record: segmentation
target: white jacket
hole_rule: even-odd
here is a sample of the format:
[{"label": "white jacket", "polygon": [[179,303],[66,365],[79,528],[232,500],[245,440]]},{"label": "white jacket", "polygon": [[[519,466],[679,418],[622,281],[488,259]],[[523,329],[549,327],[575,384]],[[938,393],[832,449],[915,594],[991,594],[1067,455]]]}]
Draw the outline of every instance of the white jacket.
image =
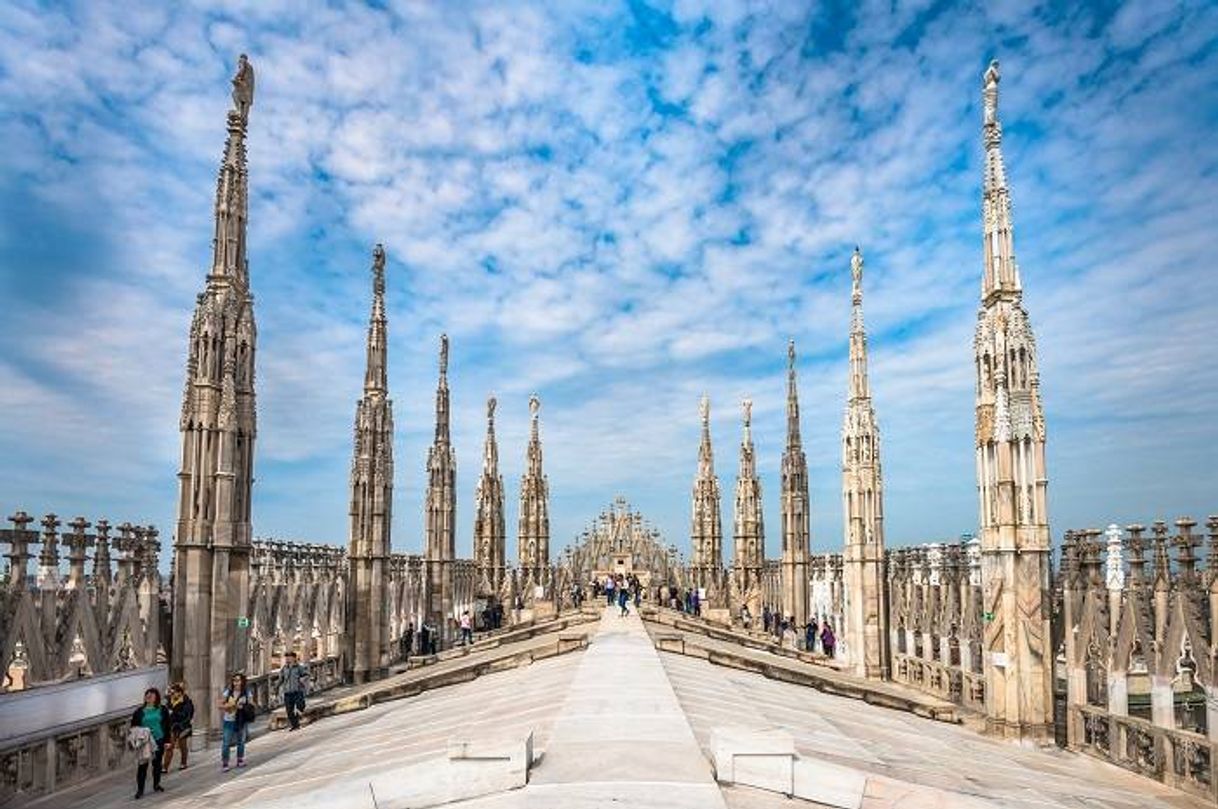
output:
[{"label": "white jacket", "polygon": [[127,746],[136,751],[138,761],[143,762],[149,761],[153,757],[154,746],[151,730],[146,727],[138,726],[129,728],[127,736]]}]

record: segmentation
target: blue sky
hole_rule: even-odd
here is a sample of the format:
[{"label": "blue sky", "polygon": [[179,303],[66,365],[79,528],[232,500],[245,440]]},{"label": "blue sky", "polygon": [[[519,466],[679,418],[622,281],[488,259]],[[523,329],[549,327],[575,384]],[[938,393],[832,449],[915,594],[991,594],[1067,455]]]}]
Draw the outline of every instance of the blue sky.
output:
[{"label": "blue sky", "polygon": [[353,408],[362,383],[371,244],[383,240],[389,256],[390,378],[397,426],[394,546],[420,549],[425,452],[431,437],[438,334],[447,330],[458,464],[459,552],[468,553],[487,394],[498,395],[500,450],[508,497],[509,552],[514,558],[518,484],[524,458],[530,392],[539,392],[555,548],[561,547],[617,493],[630,498],[672,542],[686,548],[702,392],[712,397],[712,427],[728,537],[743,397],[751,396],[771,555],[776,555],[786,339],[798,340],[803,428],[812,481],[814,551],[841,547],[839,435],[845,395],[850,250],[863,245],[872,384],[882,431],[889,544],[953,537],[976,526],[971,339],[980,281],[980,74],[991,56],[1002,60],[1001,110],[1026,303],[1038,336],[1048,435],[1052,530],[1218,512],[1218,368],[1213,353],[1218,312],[1218,6],[1198,3],[1058,4],[627,2],[315,5],[281,2],[192,4],[175,9],[106,2],[37,6],[16,0],[0,7],[0,279],[0,508],[157,523],[168,539],[174,517],[180,400],[189,316],[208,267],[214,185],[235,56],[247,51],[258,72],[250,142],[250,258],[259,329],[255,534],[344,542]]}]

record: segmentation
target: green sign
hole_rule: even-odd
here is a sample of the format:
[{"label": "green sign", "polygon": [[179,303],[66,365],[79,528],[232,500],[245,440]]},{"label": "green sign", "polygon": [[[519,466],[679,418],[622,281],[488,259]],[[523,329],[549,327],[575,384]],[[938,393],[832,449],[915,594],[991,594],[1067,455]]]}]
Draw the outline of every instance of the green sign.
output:
[{"label": "green sign", "polygon": [[237,626],[242,629],[248,628],[250,624],[249,618],[245,616],[241,616],[237,618]]}]

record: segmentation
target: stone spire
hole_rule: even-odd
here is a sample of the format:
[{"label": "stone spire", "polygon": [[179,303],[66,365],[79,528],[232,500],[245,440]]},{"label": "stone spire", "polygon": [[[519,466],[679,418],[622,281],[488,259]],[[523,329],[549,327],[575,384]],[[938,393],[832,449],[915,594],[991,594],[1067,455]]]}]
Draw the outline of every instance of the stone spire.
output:
[{"label": "stone spire", "polygon": [[708,589],[707,597],[714,603],[720,587],[723,567],[722,558],[722,530],[719,480],[715,474],[709,422],[710,416],[709,398],[704,395],[700,401],[701,433],[697,475],[694,482],[692,495],[691,566],[695,583]]},{"label": "stone spire", "polygon": [[793,618],[797,626],[803,626],[807,620],[809,600],[808,560],[810,537],[810,504],[806,458],[800,436],[800,421],[796,374],[796,358],[795,343],[792,339],[788,345],[787,440],[782,457],[781,480],[781,524],[782,536],[781,565],[783,604],[779,605],[783,614]]},{"label": "stone spire", "polygon": [[844,557],[845,599],[845,626],[841,628],[850,665],[858,676],[888,679],[889,667],[887,605],[883,590],[885,582],[884,563],[883,504],[879,433],[870,393],[867,372],[867,346],[862,307],[862,278],[864,261],[860,250],[857,246],[851,259],[852,287],[852,313],[849,344],[849,372],[847,401],[842,431],[843,471],[842,483],[845,547]]},{"label": "stone spire", "polygon": [[542,454],[539,427],[540,398],[534,393],[529,400],[531,420],[530,437],[527,450],[525,471],[521,479],[518,533],[518,557],[522,575],[536,584],[541,582],[550,563],[548,500],[548,483],[543,471]]},{"label": "stone spire", "polygon": [[425,555],[428,567],[428,613],[441,632],[442,641],[447,641],[452,637],[453,601],[452,563],[455,557],[456,475],[456,453],[450,442],[450,412],[447,373],[449,343],[447,335],[440,336],[439,379],[436,394],[436,417],[434,441],[428,452],[427,460],[428,484],[425,500]]},{"label": "stone spire", "polygon": [[[755,452],[751,432],[751,400],[746,399],[742,402],[743,420],[743,436],[740,449],[740,461],[734,501],[733,560],[734,575],[741,599],[748,599],[750,591],[760,594],[762,569],[764,565],[764,527],[761,484],[756,471]],[[756,612],[759,604],[749,604],[750,611]]]},{"label": "stone spire", "polygon": [[495,431],[495,412],[497,401],[492,395],[487,402],[487,429],[482,470],[475,492],[474,556],[480,578],[489,584],[492,593],[497,593],[502,585],[506,565],[505,556],[506,529],[505,524],[503,479],[499,472],[498,449]]},{"label": "stone spire", "polygon": [[373,284],[364,393],[356,408],[354,448],[351,475],[349,554],[351,582],[347,591],[350,651],[348,661],[347,680],[363,682],[385,676],[389,661],[388,595],[385,588],[391,544],[393,465],[393,417],[387,382],[387,322],[384,303],[385,253],[381,244],[374,247],[372,268]]},{"label": "stone spire", "polygon": [[1002,130],[998,115],[998,87],[1000,76],[998,62],[994,60],[983,75],[983,140],[985,152],[983,186],[984,271],[982,297],[983,304],[998,296],[1009,298],[1020,297],[1022,287],[1014,253],[1011,203],[1001,148]]},{"label": "stone spire", "polygon": [[175,541],[174,631],[171,658],[172,677],[192,683],[199,705],[198,721],[204,733],[218,722],[211,702],[224,686],[228,672],[246,668],[247,630],[236,625],[248,602],[251,499],[256,428],[254,374],[256,332],[246,250],[248,199],[245,137],[253,94],[253,68],[242,54],[233,83],[233,107],[226,116],[228,136],[219,171],[214,211],[215,221],[212,262],[191,323],[180,426],[182,447]]},{"label": "stone spire", "polygon": [[1022,300],[1022,287],[1014,256],[1011,208],[1001,150],[1001,127],[998,117],[999,64],[993,61],[983,76],[985,173],[983,185],[984,271],[975,341],[976,403],[976,439],[982,562],[983,610],[991,616],[984,633],[987,725],[994,732],[1014,738],[1041,742],[1052,738],[1052,653],[1048,612],[1050,539],[1046,504],[1045,427],[1040,394],[1035,340]]}]

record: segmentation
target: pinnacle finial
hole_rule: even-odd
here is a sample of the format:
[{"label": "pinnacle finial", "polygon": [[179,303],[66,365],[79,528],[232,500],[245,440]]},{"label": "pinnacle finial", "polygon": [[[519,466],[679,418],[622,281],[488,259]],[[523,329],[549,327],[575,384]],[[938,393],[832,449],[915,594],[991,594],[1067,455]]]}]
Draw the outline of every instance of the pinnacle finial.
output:
[{"label": "pinnacle finial", "polygon": [[796,354],[795,343],[794,339],[792,337],[788,342],[788,368],[793,371],[795,367]]},{"label": "pinnacle finial", "polygon": [[700,400],[700,412],[701,420],[704,426],[708,425],[709,421],[710,407],[710,403],[709,396],[704,393]]},{"label": "pinnacle finial", "polygon": [[751,414],[753,403],[751,399],[745,398],[742,402],[742,406],[744,426],[747,428],[751,425]]},{"label": "pinnacle finial", "polygon": [[232,80],[233,89],[232,94],[234,109],[243,123],[247,120],[249,109],[252,105],[253,101],[255,81],[254,70],[245,53],[239,55],[236,72]]},{"label": "pinnacle finial", "polygon": [[439,370],[441,377],[445,377],[447,372],[448,365],[449,341],[447,334],[441,334],[440,339],[440,347]]},{"label": "pinnacle finial", "polygon": [[529,403],[529,408],[531,417],[535,422],[539,417],[539,413],[541,404],[539,396],[535,393],[530,396]]},{"label": "pinnacle finial", "polygon": [[493,427],[495,411],[497,406],[497,398],[492,394],[487,401],[487,416],[488,424]]}]

